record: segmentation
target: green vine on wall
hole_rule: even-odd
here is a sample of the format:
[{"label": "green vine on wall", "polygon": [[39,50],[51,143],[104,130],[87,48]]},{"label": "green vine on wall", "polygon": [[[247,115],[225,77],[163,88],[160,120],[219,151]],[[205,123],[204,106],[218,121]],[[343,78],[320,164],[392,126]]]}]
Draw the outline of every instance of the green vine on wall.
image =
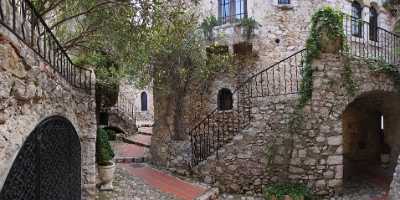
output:
[{"label": "green vine on wall", "polygon": [[394,66],[393,65],[388,63],[383,59],[367,59],[368,68],[373,72],[377,72],[386,74],[387,75],[392,78],[395,87],[398,92],[400,93],[400,73],[398,69]]},{"label": "green vine on wall", "polygon": [[344,49],[345,45],[345,36],[343,26],[343,14],[340,12],[335,10],[330,7],[326,7],[316,12],[312,17],[311,22],[311,29],[309,37],[306,42],[306,48],[307,50],[305,58],[303,62],[303,79],[301,84],[299,106],[300,108],[304,107],[306,103],[310,100],[312,96],[313,78],[313,70],[311,66],[313,60],[319,57],[322,47],[321,41],[325,38],[334,41],[340,41],[340,50]]},{"label": "green vine on wall", "polygon": [[352,69],[350,65],[350,59],[347,57],[345,57],[346,61],[345,59],[344,68],[343,75],[342,75],[344,79],[345,88],[347,92],[348,95],[354,97],[356,94],[356,90],[357,92],[358,87],[353,79],[353,74]]}]

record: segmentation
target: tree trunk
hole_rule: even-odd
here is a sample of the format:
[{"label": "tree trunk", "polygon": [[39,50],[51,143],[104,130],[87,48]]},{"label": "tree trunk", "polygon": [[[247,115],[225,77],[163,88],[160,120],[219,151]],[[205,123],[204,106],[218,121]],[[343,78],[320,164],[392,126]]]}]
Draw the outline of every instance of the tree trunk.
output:
[{"label": "tree trunk", "polygon": [[184,91],[176,90],[177,91],[174,99],[174,111],[175,111],[173,120],[174,128],[175,131],[174,132],[173,139],[176,140],[184,140],[185,138],[184,119],[184,107],[185,109],[184,101],[185,93]]}]

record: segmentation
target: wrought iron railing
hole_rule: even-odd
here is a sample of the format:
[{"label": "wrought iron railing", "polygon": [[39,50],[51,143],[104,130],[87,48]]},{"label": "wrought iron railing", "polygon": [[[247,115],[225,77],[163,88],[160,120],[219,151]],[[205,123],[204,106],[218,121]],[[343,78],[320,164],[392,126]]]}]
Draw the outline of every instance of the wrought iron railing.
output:
[{"label": "wrought iron railing", "polygon": [[130,99],[122,95],[120,95],[119,94],[117,103],[111,108],[114,110],[118,113],[123,115],[131,120],[136,121],[136,115],[134,103],[133,104],[132,99]]},{"label": "wrought iron railing", "polygon": [[347,40],[347,49],[348,53],[352,56],[361,58],[378,60],[383,61],[389,64],[395,65],[399,65],[399,55],[400,39],[398,35],[380,27],[375,24],[371,24],[351,16],[345,15],[344,18],[344,30]]},{"label": "wrought iron railing", "polygon": [[231,141],[235,135],[250,124],[251,120],[251,114],[252,98],[259,97],[273,96],[294,94],[299,93],[303,59],[304,61],[305,50],[302,50],[292,55],[253,75],[240,85],[233,93],[235,102],[232,110],[224,111],[216,109],[206,116],[204,119],[188,132],[190,138],[192,149],[192,164],[195,165],[215,153],[218,158],[218,150],[225,144]]},{"label": "wrought iron railing", "polygon": [[[245,82],[240,85],[234,93],[236,103],[231,111],[224,111],[214,110],[188,132],[190,138],[192,149],[192,164],[195,165],[215,153],[218,158],[218,149],[230,141],[242,129],[248,126],[251,120],[251,116],[252,98],[260,97],[286,95],[299,93],[302,74],[302,65],[306,54],[306,50],[302,50],[285,59],[248,78]],[[366,59],[378,60],[395,66],[399,66],[399,54],[400,40],[398,35],[379,27],[345,14],[343,23],[346,40],[346,48],[344,52],[350,56]]]},{"label": "wrought iron railing", "polygon": [[69,83],[76,88],[82,89],[91,94],[92,84],[92,72],[91,70],[75,66],[68,55],[50,29],[29,0],[0,0],[0,24],[11,32],[21,41],[45,61]]}]

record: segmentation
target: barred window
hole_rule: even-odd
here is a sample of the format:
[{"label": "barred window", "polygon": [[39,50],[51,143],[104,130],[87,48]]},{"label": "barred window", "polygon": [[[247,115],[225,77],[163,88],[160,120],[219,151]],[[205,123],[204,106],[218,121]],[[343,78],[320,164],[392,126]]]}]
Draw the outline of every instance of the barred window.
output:
[{"label": "barred window", "polygon": [[243,18],[247,17],[247,0],[219,0],[219,8],[218,10],[219,20],[221,24],[230,23],[234,22]]},{"label": "barred window", "polygon": [[352,35],[358,37],[362,37],[362,7],[358,2],[354,1],[352,4],[352,24],[351,22],[352,30]]},{"label": "barred window", "polygon": [[290,4],[291,3],[290,0],[278,0],[278,4]]}]

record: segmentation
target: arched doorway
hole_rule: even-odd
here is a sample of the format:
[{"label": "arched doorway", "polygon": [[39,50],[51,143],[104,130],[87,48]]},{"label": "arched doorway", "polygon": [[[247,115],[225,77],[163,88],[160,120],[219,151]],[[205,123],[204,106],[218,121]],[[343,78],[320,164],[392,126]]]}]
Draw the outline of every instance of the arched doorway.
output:
[{"label": "arched doorway", "polygon": [[370,92],[360,96],[347,106],[342,116],[343,140],[343,158],[344,169],[343,173],[344,177],[344,189],[351,187],[356,187],[367,184],[370,190],[379,189],[386,192],[389,188],[397,162],[400,146],[400,96],[396,94],[387,92]]},{"label": "arched doorway", "polygon": [[0,199],[41,200],[76,200],[81,199],[81,150],[79,138],[72,124],[66,118],[55,116],[46,119],[38,125],[28,137],[19,152],[10,170],[4,185],[0,193]]},{"label": "arched doorway", "polygon": [[146,92],[142,92],[141,95],[141,111],[146,111],[148,110],[147,101],[148,103],[147,98],[147,94]]}]

